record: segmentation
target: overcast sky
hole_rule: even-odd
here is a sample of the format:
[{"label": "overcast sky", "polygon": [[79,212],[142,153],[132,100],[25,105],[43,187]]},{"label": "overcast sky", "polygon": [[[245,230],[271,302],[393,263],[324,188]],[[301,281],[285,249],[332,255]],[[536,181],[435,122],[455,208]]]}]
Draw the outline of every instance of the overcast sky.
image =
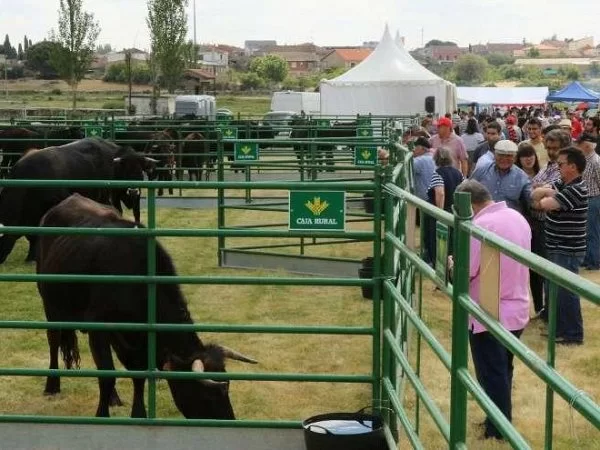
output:
[{"label": "overcast sky", "polygon": [[[454,41],[461,45],[491,42],[521,42],[524,37],[535,43],[556,33],[559,38],[594,36],[596,45],[600,44],[600,0],[581,0],[570,3],[563,0],[456,0],[452,1],[358,0],[196,0],[197,42],[221,43],[240,46],[248,39],[274,39],[281,45],[311,41],[319,45],[361,45],[363,41],[379,40],[387,22],[393,37],[398,29],[405,38],[409,49],[421,46],[422,32],[425,42],[434,38]],[[119,50],[125,47],[149,48],[149,35],[145,20],[147,13],[147,0],[84,0],[84,9],[94,14],[102,29],[99,39],[100,44],[108,43]],[[8,33],[15,48],[25,34],[34,42],[46,38],[51,28],[56,27],[59,0],[0,0],[0,37]],[[189,38],[193,36],[192,8],[193,0],[188,0]]]}]

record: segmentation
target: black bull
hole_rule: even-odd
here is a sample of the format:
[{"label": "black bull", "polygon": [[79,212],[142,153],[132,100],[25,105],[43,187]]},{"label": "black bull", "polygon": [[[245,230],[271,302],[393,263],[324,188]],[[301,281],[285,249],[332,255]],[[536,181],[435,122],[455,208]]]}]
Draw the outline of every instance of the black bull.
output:
[{"label": "black bull", "polygon": [[[296,119],[291,123],[292,129],[290,139],[302,139],[315,138],[319,139],[352,138],[356,138],[357,134],[357,121],[345,122],[336,122],[329,128],[315,128],[314,125],[309,126],[309,122],[304,119]],[[334,152],[336,144],[319,143],[315,145],[314,155],[315,163],[321,165],[334,166]],[[294,144],[294,150],[298,159],[310,163],[312,157],[310,145],[308,144]]]},{"label": "black bull", "polygon": [[[19,160],[14,166],[10,174],[10,179],[69,180],[125,180],[142,181],[144,171],[151,173],[155,163],[150,159],[138,154],[129,148],[123,148],[111,143],[97,139],[85,139],[62,146],[46,148],[29,154]],[[112,204],[121,212],[121,202],[133,208],[139,223],[139,207],[140,195],[137,189],[55,187],[50,188],[6,187],[0,193],[0,225],[9,226],[37,226],[46,211],[72,194],[76,192],[105,204]],[[0,235],[0,263],[4,262],[20,236],[16,234]],[[27,261],[35,260],[37,236],[27,236],[30,246]]]},{"label": "black bull", "polygon": [[72,127],[49,129],[40,129],[11,127],[0,131],[0,154],[1,158],[0,169],[0,178],[6,178],[9,174],[12,167],[23,156],[27,150],[34,148],[41,148],[45,146],[43,142],[48,141],[51,146],[56,146],[63,145],[72,141],[84,138],[84,133],[82,129],[78,127]]},{"label": "black bull", "polygon": [[[37,273],[120,275],[141,275],[146,273],[148,261],[146,238],[136,236],[64,236],[42,236],[40,240],[40,255],[37,266]],[[73,283],[52,283],[38,282],[38,288],[43,300],[47,321],[127,322],[146,323],[148,315],[147,287],[143,284]],[[225,357],[251,363],[255,361],[230,349],[214,345],[204,345],[194,331],[160,332],[156,332],[156,367],[163,370],[206,372],[225,372]],[[227,419],[236,418],[229,398],[229,381],[168,379],[168,384],[177,407],[186,418]],[[147,370],[148,345],[146,332],[126,331],[89,330],[89,345],[98,370],[114,370],[112,349],[127,370]],[[41,226],[60,227],[107,228],[135,228],[138,224],[123,219],[112,210],[79,195],[73,195],[48,211],[41,221]],[[156,318],[158,323],[194,324],[179,285],[170,283],[158,285],[156,291]],[[80,357],[75,330],[50,330],[48,334],[51,369],[58,369],[58,352],[60,347],[66,367],[78,366]],[[96,415],[108,418],[110,399],[115,387],[115,377],[103,377],[98,380],[100,393]],[[157,242],[156,255],[156,274],[163,276],[176,276],[175,267],[167,251]],[[133,378],[134,390],[131,417],[146,417],[144,402],[144,378]],[[60,393],[60,377],[48,377],[45,392],[50,395]]]}]

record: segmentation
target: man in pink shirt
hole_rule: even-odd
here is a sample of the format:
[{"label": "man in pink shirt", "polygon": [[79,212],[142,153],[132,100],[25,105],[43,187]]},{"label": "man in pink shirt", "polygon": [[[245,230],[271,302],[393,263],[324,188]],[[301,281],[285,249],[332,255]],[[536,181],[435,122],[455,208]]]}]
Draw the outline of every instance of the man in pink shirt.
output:
[{"label": "man in pink shirt", "polygon": [[[469,324],[471,351],[477,378],[486,393],[510,421],[512,417],[512,405],[511,396],[513,372],[513,354],[498,342],[484,326],[471,317]],[[519,212],[507,206],[505,202],[494,202],[489,191],[480,183],[474,180],[467,180],[457,187],[456,192],[467,192],[471,194],[471,202],[474,214],[473,223],[529,251],[531,242],[531,232],[529,224]],[[505,255],[500,255],[500,303],[499,307],[501,324],[518,338],[529,321],[529,269]],[[473,237],[470,243],[470,295],[474,302],[480,303],[480,266],[486,262],[481,260],[481,242]],[[502,439],[502,436],[490,419],[485,418],[485,438]]]},{"label": "man in pink shirt", "polygon": [[433,150],[443,147],[449,148],[452,152],[454,161],[454,166],[464,174],[465,178],[468,174],[468,156],[465,144],[462,139],[453,132],[453,125],[452,120],[445,117],[439,119],[437,123],[438,129],[438,134],[434,135],[429,141],[432,149]]}]

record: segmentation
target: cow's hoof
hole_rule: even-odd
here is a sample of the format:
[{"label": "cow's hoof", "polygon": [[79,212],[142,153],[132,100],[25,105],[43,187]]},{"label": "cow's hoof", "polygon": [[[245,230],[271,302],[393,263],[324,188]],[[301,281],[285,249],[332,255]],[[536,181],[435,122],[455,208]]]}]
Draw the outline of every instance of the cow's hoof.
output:
[{"label": "cow's hoof", "polygon": [[124,405],[120,398],[118,394],[115,389],[111,395],[109,402],[109,406],[114,407],[119,407]]}]

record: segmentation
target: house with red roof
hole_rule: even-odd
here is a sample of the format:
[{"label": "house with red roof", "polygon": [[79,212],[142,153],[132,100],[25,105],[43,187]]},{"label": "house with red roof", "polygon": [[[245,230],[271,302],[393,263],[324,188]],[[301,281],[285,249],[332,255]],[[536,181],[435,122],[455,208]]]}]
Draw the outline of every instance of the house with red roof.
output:
[{"label": "house with red roof", "polygon": [[370,55],[374,49],[361,47],[349,47],[347,48],[334,48],[321,59],[321,65],[322,69],[337,68],[341,67],[349,69],[357,65]]}]

